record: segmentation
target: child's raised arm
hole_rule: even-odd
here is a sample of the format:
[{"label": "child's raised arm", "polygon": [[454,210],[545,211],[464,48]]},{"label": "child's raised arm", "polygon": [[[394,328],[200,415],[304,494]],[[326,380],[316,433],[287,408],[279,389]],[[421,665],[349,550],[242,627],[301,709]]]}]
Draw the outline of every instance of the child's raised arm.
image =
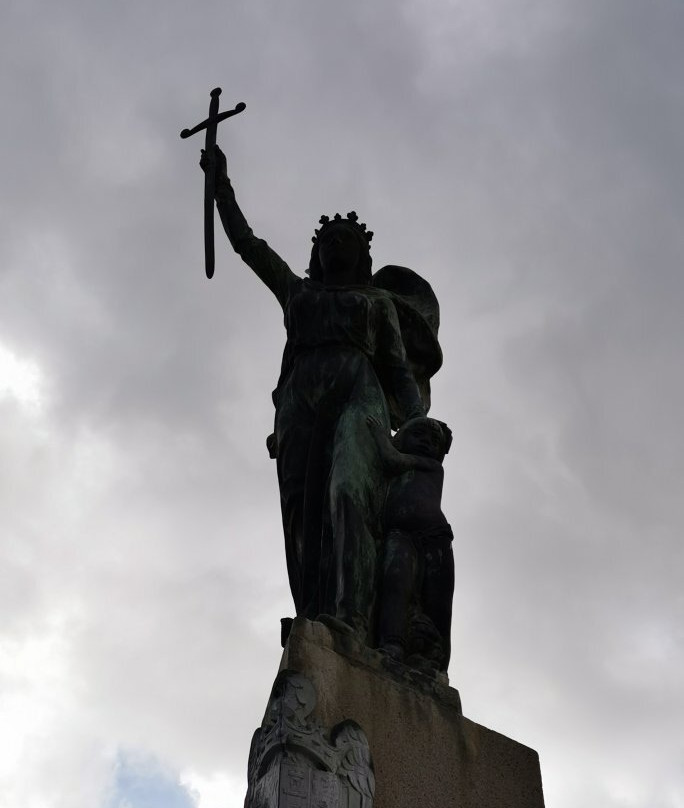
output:
[{"label": "child's raised arm", "polygon": [[400,452],[393,444],[389,435],[378,420],[373,415],[366,416],[366,422],[375,440],[385,472],[390,476],[395,476],[409,470],[415,470],[434,471],[442,466],[439,462],[430,458]]}]

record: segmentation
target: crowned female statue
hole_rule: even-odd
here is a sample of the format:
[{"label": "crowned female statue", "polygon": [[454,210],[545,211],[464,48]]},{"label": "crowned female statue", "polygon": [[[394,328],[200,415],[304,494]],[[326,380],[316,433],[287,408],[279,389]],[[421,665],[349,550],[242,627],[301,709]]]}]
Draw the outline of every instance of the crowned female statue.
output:
[{"label": "crowned female statue", "polygon": [[429,283],[407,268],[389,266],[372,275],[370,244],[372,234],[354,213],[322,217],[314,238],[307,278],[297,276],[264,240],[255,236],[240,209],[227,173],[225,155],[217,148],[203,155],[200,166],[215,170],[217,207],[231,246],[275,296],[283,309],[287,338],[280,377],[273,395],[275,407],[274,431],[268,446],[277,464],[288,576],[296,613],[312,619],[330,614],[340,628],[349,627],[371,644],[377,558],[382,537],[381,522],[386,483],[375,442],[367,424],[369,416],[389,431],[411,419],[424,416],[429,408],[429,379],[441,365],[441,352],[437,341],[438,305]]}]

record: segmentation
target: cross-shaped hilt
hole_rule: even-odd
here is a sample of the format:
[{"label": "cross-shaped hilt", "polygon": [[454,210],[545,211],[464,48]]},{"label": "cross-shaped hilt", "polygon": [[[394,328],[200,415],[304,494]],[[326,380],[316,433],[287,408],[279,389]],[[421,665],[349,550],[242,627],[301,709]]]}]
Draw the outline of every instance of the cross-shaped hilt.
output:
[{"label": "cross-shaped hilt", "polygon": [[[234,109],[218,114],[219,98],[222,88],[216,88],[210,92],[211,98],[208,118],[191,129],[183,129],[179,136],[184,139],[206,128],[205,151],[208,155],[215,147],[218,123],[243,111],[247,106],[242,102],[238,103]],[[215,168],[212,160],[207,167],[205,174],[205,187],[204,204],[205,216],[204,221],[205,243],[205,266],[207,278],[212,278],[214,271],[214,203],[215,181]]]}]

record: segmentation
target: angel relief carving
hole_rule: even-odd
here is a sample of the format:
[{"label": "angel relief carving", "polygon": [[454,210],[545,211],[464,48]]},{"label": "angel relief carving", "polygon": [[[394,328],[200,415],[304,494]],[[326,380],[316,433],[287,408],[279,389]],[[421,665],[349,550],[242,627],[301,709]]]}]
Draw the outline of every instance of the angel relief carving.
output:
[{"label": "angel relief carving", "polygon": [[254,734],[250,750],[248,769],[248,790],[244,808],[372,808],[375,785],[372,762],[367,738],[361,727],[354,721],[346,720],[335,725],[329,732],[311,716],[316,702],[315,689],[308,678],[294,671],[282,670],[275,680],[262,726]]}]

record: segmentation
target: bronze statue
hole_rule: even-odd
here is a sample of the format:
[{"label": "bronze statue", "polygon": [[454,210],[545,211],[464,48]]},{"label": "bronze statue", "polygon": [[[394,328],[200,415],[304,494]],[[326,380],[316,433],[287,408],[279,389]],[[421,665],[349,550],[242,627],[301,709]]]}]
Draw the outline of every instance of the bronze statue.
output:
[{"label": "bronze statue", "polygon": [[339,629],[354,631],[370,645],[374,642],[374,614],[377,558],[382,538],[382,511],[388,480],[374,439],[367,426],[369,416],[387,431],[415,418],[425,416],[430,404],[430,378],[442,364],[437,337],[439,307],[430,285],[410,269],[390,265],[373,274],[371,270],[370,242],[373,235],[352,211],[346,216],[322,217],[314,236],[307,279],[296,275],[265,241],[254,235],[240,209],[227,173],[225,156],[217,146],[202,152],[201,167],[215,176],[215,196],[221,220],[233,248],[277,298],[283,310],[287,336],[280,377],[274,393],[275,427],[268,444],[277,465],[289,582],[297,613],[314,620],[320,616]]}]

